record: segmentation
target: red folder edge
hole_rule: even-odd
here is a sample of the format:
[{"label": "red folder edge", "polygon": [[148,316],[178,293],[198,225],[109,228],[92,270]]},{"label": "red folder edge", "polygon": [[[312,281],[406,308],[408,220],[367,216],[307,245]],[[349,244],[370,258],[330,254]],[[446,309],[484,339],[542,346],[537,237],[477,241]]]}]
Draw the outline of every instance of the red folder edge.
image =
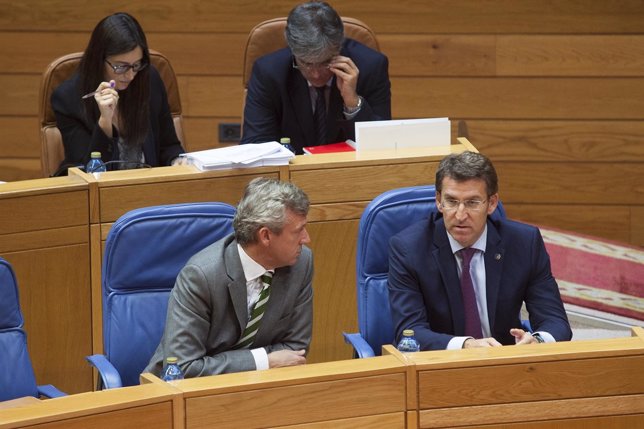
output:
[{"label": "red folder edge", "polygon": [[309,155],[332,153],[343,152],[347,152],[356,151],[350,140],[349,140],[344,142],[339,142],[325,145],[304,147],[303,149],[305,154],[311,154]]}]

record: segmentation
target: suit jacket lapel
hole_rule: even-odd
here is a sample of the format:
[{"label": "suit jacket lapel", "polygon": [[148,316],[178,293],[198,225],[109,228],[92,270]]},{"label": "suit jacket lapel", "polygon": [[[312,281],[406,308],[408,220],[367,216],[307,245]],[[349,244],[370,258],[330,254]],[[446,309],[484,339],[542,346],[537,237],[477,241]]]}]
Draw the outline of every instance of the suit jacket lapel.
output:
[{"label": "suit jacket lapel", "polygon": [[484,257],[485,262],[486,282],[486,297],[488,313],[488,317],[490,325],[491,335],[494,336],[494,325],[495,315],[500,288],[504,257],[504,249],[501,243],[501,238],[493,222],[488,219],[487,224],[487,238],[486,249]]},{"label": "suit jacket lapel", "polygon": [[288,90],[296,118],[301,130],[301,133],[305,140],[301,146],[303,147],[316,145],[314,137],[315,127],[309,90],[307,81],[298,70],[293,69],[292,73],[295,73],[294,78],[288,80],[290,86]]},{"label": "suit jacket lapel", "polygon": [[247,291],[246,282],[237,247],[237,243],[234,239],[225,250],[224,254],[226,271],[229,278],[228,288],[233,306],[240,328],[240,335],[245,328],[248,320]]},{"label": "suit jacket lapel", "polygon": [[456,261],[449,242],[442,217],[436,221],[434,228],[434,249],[433,253],[436,263],[439,268],[445,290],[452,315],[454,333],[457,335],[463,335],[465,328],[465,322],[464,307],[461,293]]}]

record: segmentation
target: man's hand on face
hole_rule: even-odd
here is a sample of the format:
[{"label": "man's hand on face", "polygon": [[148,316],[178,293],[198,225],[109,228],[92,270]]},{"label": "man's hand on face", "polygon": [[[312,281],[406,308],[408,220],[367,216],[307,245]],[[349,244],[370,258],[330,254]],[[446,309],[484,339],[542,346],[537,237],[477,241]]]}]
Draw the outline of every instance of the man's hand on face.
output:
[{"label": "man's hand on face", "polygon": [[329,70],[333,72],[336,76],[336,83],[339,90],[344,101],[344,105],[349,108],[355,108],[358,104],[358,95],[356,91],[358,79],[359,71],[354,62],[348,57],[340,55],[333,57],[329,65]]}]

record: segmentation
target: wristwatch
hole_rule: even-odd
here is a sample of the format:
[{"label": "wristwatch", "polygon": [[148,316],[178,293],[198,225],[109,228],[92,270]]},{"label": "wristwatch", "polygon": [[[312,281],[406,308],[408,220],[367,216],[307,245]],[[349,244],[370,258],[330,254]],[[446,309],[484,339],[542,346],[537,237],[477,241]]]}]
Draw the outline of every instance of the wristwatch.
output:
[{"label": "wristwatch", "polygon": [[350,108],[345,105],[344,108],[344,113],[348,115],[354,114],[358,112],[361,108],[363,102],[363,98],[362,96],[358,96],[358,101],[357,106]]},{"label": "wristwatch", "polygon": [[532,335],[536,340],[539,343],[545,343],[545,341],[542,336],[538,333],[533,333]]}]

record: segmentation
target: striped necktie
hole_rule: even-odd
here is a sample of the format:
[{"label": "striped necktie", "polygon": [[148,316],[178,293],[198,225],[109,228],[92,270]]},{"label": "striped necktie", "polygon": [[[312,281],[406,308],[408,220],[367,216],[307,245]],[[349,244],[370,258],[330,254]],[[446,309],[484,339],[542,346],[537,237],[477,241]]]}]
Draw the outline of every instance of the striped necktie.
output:
[{"label": "striped necktie", "polygon": [[267,271],[264,275],[261,276],[261,281],[263,285],[263,288],[260,293],[258,300],[254,306],[249,320],[243,333],[241,338],[236,345],[237,348],[247,348],[253,343],[270,296],[270,287],[272,280],[272,273]]}]

